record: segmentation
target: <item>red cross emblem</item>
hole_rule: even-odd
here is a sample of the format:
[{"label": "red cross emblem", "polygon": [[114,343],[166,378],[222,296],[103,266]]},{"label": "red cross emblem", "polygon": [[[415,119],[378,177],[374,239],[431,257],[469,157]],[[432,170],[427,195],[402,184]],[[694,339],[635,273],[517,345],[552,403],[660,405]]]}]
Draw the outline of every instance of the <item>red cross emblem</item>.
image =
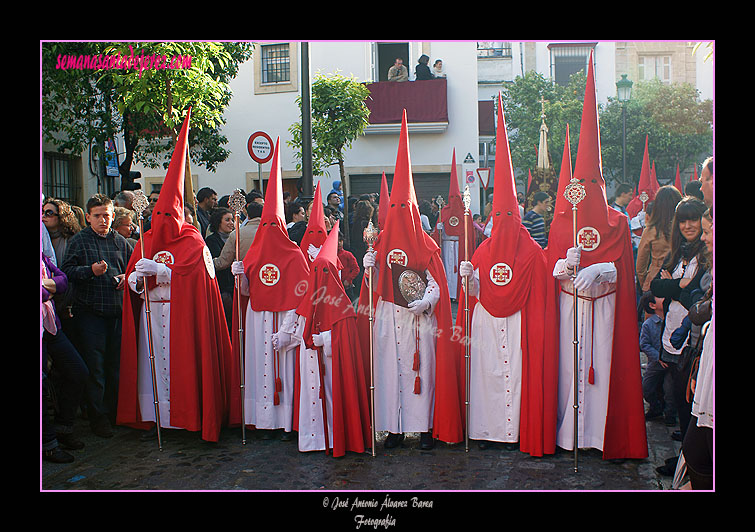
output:
[{"label": "red cross emblem", "polygon": [[577,240],[585,251],[591,251],[597,249],[600,243],[600,233],[595,228],[587,226],[580,229],[578,233]]},{"label": "red cross emblem", "polygon": [[278,268],[274,264],[268,263],[261,267],[259,271],[259,277],[262,283],[268,286],[273,286],[279,281],[280,277],[280,272]]},{"label": "red cross emblem", "polygon": [[455,216],[453,216],[449,218],[449,224],[450,226],[455,227],[459,224],[459,218]]},{"label": "red cross emblem", "polygon": [[388,266],[395,263],[403,266],[407,266],[408,262],[408,256],[402,249],[396,248],[387,253],[387,262]]},{"label": "red cross emblem", "polygon": [[174,262],[174,257],[170,252],[166,251],[159,251],[154,255],[153,259],[155,262],[162,263],[168,265],[172,265]]},{"label": "red cross emblem", "polygon": [[501,262],[492,266],[490,270],[490,278],[493,283],[499,286],[503,286],[507,284],[511,281],[513,274],[513,270],[505,263]]}]

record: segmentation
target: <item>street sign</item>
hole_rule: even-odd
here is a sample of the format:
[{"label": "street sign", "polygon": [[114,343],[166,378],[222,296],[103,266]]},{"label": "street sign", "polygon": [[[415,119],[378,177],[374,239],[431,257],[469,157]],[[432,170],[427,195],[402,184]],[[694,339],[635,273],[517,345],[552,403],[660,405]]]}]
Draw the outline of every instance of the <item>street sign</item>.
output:
[{"label": "street sign", "polygon": [[270,160],[273,154],[273,142],[269,135],[261,131],[257,131],[249,137],[247,145],[248,151],[252,159],[258,163],[262,164]]},{"label": "street sign", "polygon": [[478,168],[477,171],[478,176],[479,176],[484,189],[487,189],[489,181],[490,173],[491,169],[489,168]]},{"label": "street sign", "polygon": [[467,170],[466,173],[466,183],[471,184],[473,184],[475,182],[475,178],[474,174],[471,170]]}]

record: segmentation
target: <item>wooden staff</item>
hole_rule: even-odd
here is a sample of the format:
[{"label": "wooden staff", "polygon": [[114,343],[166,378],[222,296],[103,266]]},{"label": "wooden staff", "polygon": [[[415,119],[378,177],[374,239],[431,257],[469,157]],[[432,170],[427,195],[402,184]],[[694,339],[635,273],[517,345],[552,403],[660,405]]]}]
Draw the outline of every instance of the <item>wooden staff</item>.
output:
[{"label": "wooden staff", "polygon": [[[373,268],[369,268],[368,275],[369,303],[369,332],[370,364],[370,384],[371,406],[372,442],[371,441],[372,456],[375,456],[376,437],[375,424],[375,397],[374,374],[373,351],[373,337],[374,333],[373,328],[374,317],[373,302]],[[368,246],[367,252],[370,253],[374,252],[373,246],[378,236],[379,231],[374,226],[371,220],[363,232],[363,240]]]},{"label": "wooden staff", "polygon": [[[465,335],[464,339],[465,345],[465,376],[466,382],[465,389],[466,395],[465,402],[466,412],[465,435],[465,451],[469,452],[469,427],[470,405],[470,372],[471,350],[471,342],[467,340],[471,338],[468,294],[469,290],[469,278],[464,276],[464,301],[465,323]],[[469,262],[468,227],[468,223],[470,214],[471,194],[467,184],[463,193],[464,213],[464,260]]]},{"label": "wooden staff", "polygon": [[[158,396],[154,353],[153,344],[153,337],[151,319],[151,313],[149,292],[147,280],[143,278],[145,301],[145,307],[148,341],[149,355],[152,383],[152,387],[155,415],[157,440],[159,450],[162,451],[162,445]],[[149,204],[148,199],[140,189],[134,190],[134,196],[132,207],[138,216],[139,231],[140,237],[139,239],[141,254],[144,258],[144,242],[143,219],[143,212]]]},{"label": "wooden staff", "polygon": [[[241,282],[240,275],[235,275],[235,286],[237,305],[239,344],[240,393],[242,440],[242,445],[246,445],[245,426],[245,368],[244,341],[242,315]],[[240,261],[240,243],[239,222],[241,210],[245,207],[246,201],[244,194],[237,188],[229,199],[229,207],[234,211],[235,237],[235,255],[236,261]]]},{"label": "wooden staff", "polygon": [[[577,312],[578,302],[578,292],[576,287],[573,283],[573,362],[574,367],[573,370],[574,396],[573,400],[574,430],[574,471],[578,472],[578,368],[578,316]],[[577,214],[577,204],[584,199],[586,194],[584,185],[581,184],[578,179],[572,177],[570,184],[565,187],[564,196],[572,205],[573,237],[573,244],[576,249],[578,245]],[[576,277],[577,269],[575,268],[572,277],[572,283]]]}]

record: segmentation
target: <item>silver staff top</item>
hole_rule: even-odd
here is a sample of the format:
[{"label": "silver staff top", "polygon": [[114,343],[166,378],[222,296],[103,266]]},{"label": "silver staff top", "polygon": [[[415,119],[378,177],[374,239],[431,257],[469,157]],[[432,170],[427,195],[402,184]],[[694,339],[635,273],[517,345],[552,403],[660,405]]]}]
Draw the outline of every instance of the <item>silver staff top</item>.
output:
[{"label": "silver staff top", "polygon": [[246,199],[244,195],[240,189],[236,189],[230,197],[228,204],[230,209],[235,212],[238,213],[242,211],[246,204]]},{"label": "silver staff top", "polygon": [[564,195],[568,202],[575,206],[579,203],[585,198],[586,194],[585,187],[580,183],[578,179],[573,177],[570,181],[569,185],[565,186]]},{"label": "silver staff top", "polygon": [[149,205],[149,201],[141,189],[134,190],[134,197],[132,203],[132,209],[136,212],[139,217],[141,217],[143,212]]}]

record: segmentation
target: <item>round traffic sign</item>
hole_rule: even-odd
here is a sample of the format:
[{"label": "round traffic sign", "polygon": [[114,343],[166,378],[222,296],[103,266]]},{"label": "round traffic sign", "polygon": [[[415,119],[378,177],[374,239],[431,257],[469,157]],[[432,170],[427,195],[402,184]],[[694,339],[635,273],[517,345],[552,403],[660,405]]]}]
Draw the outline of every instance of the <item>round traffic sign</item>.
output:
[{"label": "round traffic sign", "polygon": [[253,160],[261,164],[271,160],[273,153],[273,142],[269,135],[261,131],[257,131],[250,136],[247,144],[248,152]]}]

